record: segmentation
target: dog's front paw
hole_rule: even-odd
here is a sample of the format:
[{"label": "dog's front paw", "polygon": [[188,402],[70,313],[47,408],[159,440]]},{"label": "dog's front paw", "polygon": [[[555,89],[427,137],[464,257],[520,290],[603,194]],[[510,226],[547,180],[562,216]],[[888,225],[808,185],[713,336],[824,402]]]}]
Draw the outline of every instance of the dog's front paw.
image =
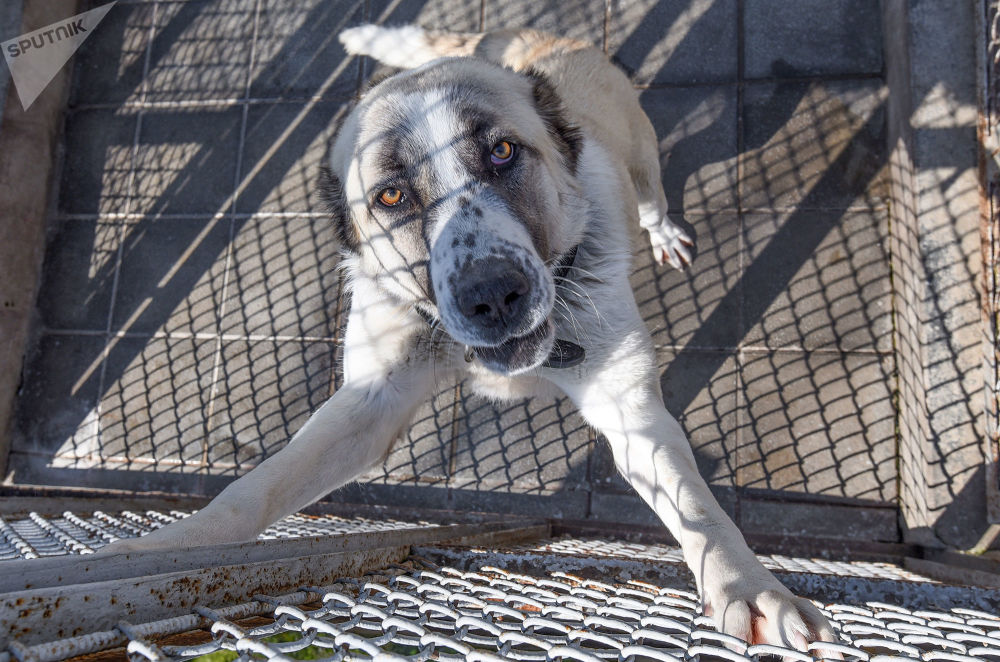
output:
[{"label": "dog's front paw", "polygon": [[658,264],[662,265],[667,263],[679,270],[683,270],[692,263],[692,257],[690,249],[694,244],[690,237],[680,227],[664,216],[659,223],[648,229],[654,257]]},{"label": "dog's front paw", "polygon": [[135,538],[125,538],[114,541],[103,547],[97,549],[96,553],[100,555],[112,555],[140,551],[145,551],[158,548],[155,544],[151,545],[145,540],[145,536]]},{"label": "dog's front paw", "polygon": [[[736,580],[725,586],[714,587],[706,586],[704,604],[705,614],[713,619],[719,629],[727,634],[740,638],[751,644],[770,644],[806,652],[811,641],[839,642],[839,638],[822,612],[809,600],[797,597],[771,576],[768,580],[761,581],[747,580]],[[841,657],[835,652],[823,652],[822,657]]]},{"label": "dog's front paw", "polygon": [[191,517],[183,518],[136,537],[119,539],[97,550],[97,554],[106,555],[160,550],[183,549],[194,546],[212,543],[212,531],[206,526],[202,518]]}]

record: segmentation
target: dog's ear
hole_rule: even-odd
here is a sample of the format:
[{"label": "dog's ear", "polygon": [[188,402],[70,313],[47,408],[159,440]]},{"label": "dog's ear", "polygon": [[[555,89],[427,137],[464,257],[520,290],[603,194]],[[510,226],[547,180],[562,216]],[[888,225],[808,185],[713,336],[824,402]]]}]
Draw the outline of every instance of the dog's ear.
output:
[{"label": "dog's ear", "polygon": [[334,173],[328,164],[326,157],[320,167],[319,176],[319,196],[334,220],[334,228],[341,246],[341,247],[357,254],[360,244],[360,238],[352,218],[340,178]]},{"label": "dog's ear", "polygon": [[341,109],[333,119],[332,136],[328,142],[320,165],[318,183],[318,191],[319,197],[334,221],[334,228],[341,247],[354,253],[358,252],[360,241],[360,237],[352,217],[341,180],[330,167],[331,159],[335,143],[355,104],[352,104],[347,107]]},{"label": "dog's ear", "polygon": [[566,119],[561,100],[556,92],[554,87],[545,75],[539,71],[533,68],[523,72],[533,81],[533,97],[537,111],[545,123],[551,136],[571,171],[575,173],[579,154],[582,147],[582,137],[579,127],[572,124]]}]

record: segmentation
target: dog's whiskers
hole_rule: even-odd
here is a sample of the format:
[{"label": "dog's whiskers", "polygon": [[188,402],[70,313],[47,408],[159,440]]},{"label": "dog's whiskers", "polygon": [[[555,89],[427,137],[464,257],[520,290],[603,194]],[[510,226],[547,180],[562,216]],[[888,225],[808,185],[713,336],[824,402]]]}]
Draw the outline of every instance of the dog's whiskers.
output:
[{"label": "dog's whiskers", "polygon": [[576,319],[567,303],[557,294],[554,299],[554,303],[560,305],[566,312],[559,312],[560,316],[571,324],[577,339],[579,340],[581,335],[579,326]]},{"label": "dog's whiskers", "polygon": [[600,318],[601,316],[594,303],[592,298],[587,290],[579,283],[569,278],[560,276],[555,276],[554,279],[558,281],[563,287],[570,286],[574,288],[572,291],[577,293],[577,295],[588,300],[588,301],[594,309],[595,315]]},{"label": "dog's whiskers", "polygon": [[592,279],[599,284],[605,282],[597,275],[590,271],[574,265],[566,265],[562,268],[569,270],[572,270],[580,273],[587,277]]},{"label": "dog's whiskers", "polygon": [[435,390],[439,391],[441,386],[442,380],[438,370],[439,362],[442,352],[448,345],[446,338],[446,332],[442,324],[440,319],[436,318],[429,323],[430,327],[430,333],[427,339],[427,343],[431,357],[431,364],[432,378]]},{"label": "dog's whiskers", "polygon": [[555,298],[555,302],[560,304],[565,311],[565,313],[560,312],[559,314],[572,325],[575,335],[578,340],[584,341],[588,344],[592,344],[592,337],[586,325],[581,325],[577,317],[573,312],[571,307],[563,296],[556,294]]},{"label": "dog's whiskers", "polygon": [[[560,277],[556,277],[556,288],[561,288],[575,297],[582,300],[586,300],[592,309],[599,324],[603,325],[605,321],[604,317],[600,312],[589,293],[579,284],[571,280]],[[575,289],[569,289],[566,285],[572,285]]]}]

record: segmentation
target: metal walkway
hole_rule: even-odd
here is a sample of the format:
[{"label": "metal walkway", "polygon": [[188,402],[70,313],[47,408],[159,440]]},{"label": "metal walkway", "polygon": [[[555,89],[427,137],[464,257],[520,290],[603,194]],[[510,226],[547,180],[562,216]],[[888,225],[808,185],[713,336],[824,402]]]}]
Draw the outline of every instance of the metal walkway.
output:
[{"label": "metal walkway", "polygon": [[134,660],[186,660],[217,651],[231,651],[242,660],[481,660],[758,661],[777,657],[803,662],[841,655],[846,659],[873,662],[906,660],[962,662],[1000,660],[1000,590],[943,584],[890,563],[833,561],[772,556],[760,557],[790,588],[813,599],[830,618],[843,640],[840,644],[812,644],[808,654],[773,646],[752,646],[717,632],[704,614],[678,551],[671,546],[573,537],[552,538],[547,523],[501,521],[443,525],[420,522],[298,515],[283,520],[254,543],[103,558],[88,555],[113,538],[138,535],[188,513],[152,511],[12,517],[0,525],[0,574],[0,654],[0,662],[47,662],[101,652],[127,654]]}]

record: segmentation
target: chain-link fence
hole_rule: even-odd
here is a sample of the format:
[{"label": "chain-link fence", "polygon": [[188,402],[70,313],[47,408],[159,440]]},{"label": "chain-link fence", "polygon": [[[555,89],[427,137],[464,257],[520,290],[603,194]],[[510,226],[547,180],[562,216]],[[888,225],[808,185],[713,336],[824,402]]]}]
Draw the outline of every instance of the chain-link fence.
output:
[{"label": "chain-link fence", "polygon": [[[0,518],[0,662],[47,662],[94,654],[160,660],[362,659],[670,660],[680,662],[847,659],[852,662],[1000,660],[1000,590],[933,581],[895,551],[888,560],[856,560],[871,541],[898,543],[899,465],[892,276],[884,181],[887,102],[878,3],[837,0],[815,13],[808,3],[785,3],[777,30],[753,1],[576,3],[342,0],[177,3],[123,1],[78,56],[64,133],[66,156],[47,254],[34,338],[8,468],[15,483],[211,493],[280,449],[307,416],[339,386],[343,317],[349,303],[327,219],[312,195],[314,173],[332,128],[370,72],[371,62],[344,57],[334,37],[342,27],[365,20],[476,30],[527,24],[591,40],[628,68],[660,138],[664,183],[674,216],[698,237],[698,259],[686,274],[656,268],[636,227],[633,289],[657,347],[665,399],[689,432],[701,469],[744,530],[781,535],[837,535],[849,561],[774,554],[760,560],[794,590],[817,601],[842,640],[801,651],[745,643],[718,633],[704,615],[679,551],[669,546],[580,537],[550,538],[543,523],[515,521],[441,525],[424,521],[297,514],[274,525],[254,544],[106,560],[89,556],[116,539],[138,536],[191,513],[190,508],[62,508]],[[391,501],[416,508],[534,512],[632,524],[652,519],[615,471],[607,450],[565,400],[497,405],[473,400],[462,384],[443,384],[382,468],[339,494],[344,501]],[[989,151],[984,244],[986,265],[987,433],[998,452],[1000,404],[1000,186]],[[995,151],[1000,110],[1000,1],[986,0],[985,145]],[[961,372],[933,383],[949,400],[938,409],[979,407]],[[827,40],[822,48],[790,35],[785,25]],[[951,490],[956,472],[920,475]],[[942,366],[967,351],[963,334]],[[96,66],[111,51],[121,59],[118,67]]]}]

